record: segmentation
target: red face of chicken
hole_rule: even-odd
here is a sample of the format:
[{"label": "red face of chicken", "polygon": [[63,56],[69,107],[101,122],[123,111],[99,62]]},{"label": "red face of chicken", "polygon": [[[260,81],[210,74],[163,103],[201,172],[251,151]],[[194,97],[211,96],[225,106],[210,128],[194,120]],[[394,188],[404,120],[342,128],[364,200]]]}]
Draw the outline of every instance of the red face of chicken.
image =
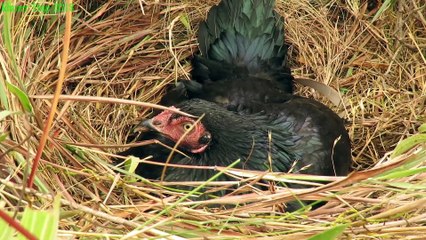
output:
[{"label": "red face of chicken", "polygon": [[[165,110],[151,119],[147,120],[143,123],[145,126],[150,128],[166,136],[171,140],[176,143],[180,140],[180,146],[193,153],[200,153],[204,151],[208,146],[211,140],[211,135],[205,128],[203,124],[195,119],[188,117],[180,115],[170,110]],[[171,107],[173,109],[177,108]]]}]

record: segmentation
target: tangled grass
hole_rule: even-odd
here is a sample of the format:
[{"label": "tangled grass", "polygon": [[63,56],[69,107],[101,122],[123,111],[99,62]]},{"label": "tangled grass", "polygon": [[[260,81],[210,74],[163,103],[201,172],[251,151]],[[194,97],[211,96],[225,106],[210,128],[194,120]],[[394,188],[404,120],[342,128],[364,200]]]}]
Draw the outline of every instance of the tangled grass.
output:
[{"label": "tangled grass", "polygon": [[[69,40],[65,38],[65,15],[61,13],[45,13],[32,10],[0,14],[3,20],[0,50],[0,111],[12,113],[0,118],[0,205],[2,209],[19,212],[22,207],[29,205],[36,209],[49,208],[53,195],[62,194],[58,237],[62,239],[85,238],[236,239],[284,239],[307,238],[337,226],[344,226],[342,239],[422,239],[426,233],[425,144],[424,129],[417,130],[426,120],[426,3],[421,0],[397,1],[315,1],[299,0],[277,1],[277,11],[286,18],[286,40],[290,46],[288,58],[294,75],[300,78],[311,78],[337,89],[346,104],[345,108],[333,108],[344,116],[353,144],[354,173],[348,177],[325,178],[330,183],[308,189],[277,188],[275,192],[258,192],[203,201],[189,200],[190,193],[180,192],[146,180],[136,182],[134,176],[116,174],[110,160],[114,153],[133,144],[124,145],[133,125],[149,114],[152,109],[142,103],[157,103],[168,87],[177,81],[189,79],[190,57],[197,52],[196,36],[198,24],[206,15],[208,9],[219,1],[75,1]],[[37,151],[46,120],[52,106],[52,95],[55,91],[62,62],[61,54],[65,43],[69,43],[68,61],[61,94],[72,96],[60,98],[47,144],[42,153],[34,189],[24,189],[32,162]],[[282,203],[294,199],[329,199],[329,203],[319,209],[292,213],[281,212]],[[215,169],[248,180],[261,177],[277,181],[285,181],[293,176]],[[331,106],[325,98],[310,88],[298,86],[297,94],[315,98]],[[204,208],[208,204],[226,204],[239,203],[235,209]],[[213,182],[185,183],[217,186],[222,184]],[[19,96],[8,84],[12,84],[23,91]],[[33,108],[24,105],[26,95]],[[21,6],[31,5],[31,1],[20,1]]]}]

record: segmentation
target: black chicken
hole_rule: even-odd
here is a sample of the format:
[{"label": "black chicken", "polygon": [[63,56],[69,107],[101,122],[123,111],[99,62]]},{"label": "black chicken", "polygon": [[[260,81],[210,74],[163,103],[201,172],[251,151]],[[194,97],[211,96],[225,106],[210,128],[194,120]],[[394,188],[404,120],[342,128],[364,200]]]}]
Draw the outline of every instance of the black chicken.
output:
[{"label": "black chicken", "polygon": [[[195,56],[192,62],[193,68],[191,73],[193,81],[180,81],[177,87],[168,92],[162,99],[160,103],[167,106],[174,105],[186,100],[194,98],[199,98],[214,102],[230,110],[246,113],[256,112],[264,110],[256,103],[277,103],[285,101],[284,93],[292,93],[293,87],[293,78],[288,67],[284,66],[287,48],[284,42],[284,19],[274,11],[274,0],[256,0],[252,1],[236,0],[223,0],[219,5],[211,7],[206,21],[200,23],[198,37],[201,55]],[[152,156],[155,161],[164,161],[169,151],[163,147],[155,145],[131,148],[119,154],[124,156],[133,155],[141,158]],[[145,171],[140,175],[154,179],[162,169],[158,166],[143,164]],[[173,145],[170,141],[157,133],[151,131],[139,137],[138,141],[157,139]]]},{"label": "black chicken", "polygon": [[[214,166],[227,166],[236,160],[241,158],[241,163],[236,167],[244,169],[280,172],[292,172],[334,176],[335,175],[347,175],[351,161],[350,141],[341,119],[326,106],[314,100],[292,95],[293,81],[288,68],[282,66],[285,59],[286,47],[283,41],[283,21],[273,9],[275,1],[269,0],[234,1],[224,0],[217,6],[212,7],[205,22],[201,23],[198,39],[200,43],[201,56],[196,56],[193,62],[192,76],[197,81],[186,81],[164,98],[163,103],[175,106],[181,110],[196,116],[206,115],[196,124],[196,119],[183,116],[167,110],[142,123],[151,130],[140,139],[157,139],[173,147],[179,140],[179,149],[187,155],[174,154],[170,163],[189,165]],[[205,181],[216,173],[210,170],[168,167],[164,179],[170,181]],[[171,151],[157,145],[141,147],[131,148],[120,155],[132,155],[142,158],[152,155],[155,161],[165,161]],[[136,172],[142,176],[155,179],[159,177],[163,168],[146,164],[140,164]],[[230,180],[228,176],[222,175],[219,180]],[[269,155],[272,159],[272,165],[268,161]]]},{"label": "black chicken", "polygon": [[[200,122],[196,123],[197,119],[183,116],[167,109],[142,124],[159,133],[170,141],[174,143],[182,139],[178,148],[188,156],[175,155],[170,163],[190,165],[219,166],[227,166],[237,159],[241,159],[241,163],[236,167],[253,170],[271,170],[277,172],[287,172],[292,168],[292,172],[336,176],[347,175],[351,161],[350,140],[340,118],[326,106],[314,100],[296,96],[288,95],[288,99],[282,103],[265,104],[257,103],[258,107],[263,109],[263,112],[255,114],[240,114],[236,112],[227,110],[217,104],[199,99],[194,99],[183,102],[176,107],[183,111],[198,116],[205,114]],[[167,167],[169,170],[166,175],[166,180],[175,181],[187,181],[204,180],[214,175],[212,170],[205,170]],[[272,170],[268,166],[268,153],[272,158]],[[189,132],[184,136],[185,131]],[[143,176],[143,169],[140,169]]]}]

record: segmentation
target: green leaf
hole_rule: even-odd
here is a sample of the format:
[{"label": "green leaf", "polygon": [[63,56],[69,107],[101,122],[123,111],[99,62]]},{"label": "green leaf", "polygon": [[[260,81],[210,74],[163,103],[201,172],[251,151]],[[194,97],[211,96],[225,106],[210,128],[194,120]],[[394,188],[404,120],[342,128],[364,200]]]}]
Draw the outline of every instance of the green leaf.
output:
[{"label": "green leaf", "polygon": [[[402,166],[392,171],[386,172],[386,174],[379,176],[375,179],[382,180],[397,179],[410,176],[421,173],[426,172],[426,167],[412,168],[406,169],[406,170],[403,168],[407,168],[407,166]],[[409,167],[414,167],[417,163],[415,160],[415,164],[408,164],[408,168]]]},{"label": "green leaf", "polygon": [[[0,230],[1,228],[0,235],[0,239],[13,239],[12,237],[15,231],[15,230],[2,219],[0,219]],[[5,213],[9,215],[10,216],[12,216],[12,214],[8,212]]]},{"label": "green leaf", "polygon": [[[49,240],[53,240],[57,239],[57,234],[59,218],[60,198],[58,194],[54,200],[53,209],[47,210],[35,210],[28,207],[25,208],[23,216],[21,220],[22,226],[26,228],[30,232],[34,234],[38,239]],[[23,240],[27,238],[18,233],[18,238]]]},{"label": "green leaf", "polygon": [[425,161],[426,157],[426,150],[422,148],[422,150],[418,152],[414,155],[413,156],[412,160],[409,161],[400,166],[391,169],[381,174],[374,178],[379,180],[394,179],[405,177],[424,172],[426,170],[422,167],[418,168],[418,165],[423,163]]},{"label": "green leaf", "polygon": [[[6,139],[8,135],[8,133],[4,133],[0,134],[0,143]],[[2,239],[1,237],[0,239]]]},{"label": "green leaf", "polygon": [[129,156],[124,162],[124,168],[129,174],[125,176],[126,181],[132,182],[136,182],[138,178],[137,178],[134,176],[136,169],[141,161],[142,160],[138,158],[133,156]]},{"label": "green leaf", "polygon": [[[12,14],[11,16],[12,11],[9,11],[5,10],[7,11],[2,11],[3,15],[3,24],[2,33],[4,44],[8,52],[10,58],[11,54],[13,57],[13,52],[11,36],[11,26]],[[4,0],[2,7],[4,8],[10,5],[13,6],[13,2],[12,4],[11,1],[7,0],[5,2]]]},{"label": "green leaf", "polygon": [[4,86],[5,79],[2,78],[2,74],[0,74],[0,103],[2,108],[8,110],[9,108],[9,104],[6,91],[5,84]]},{"label": "green leaf", "polygon": [[340,88],[339,91],[340,89],[340,93],[344,95],[348,93],[349,91],[349,89],[347,88]]},{"label": "green leaf", "polygon": [[425,123],[421,125],[418,129],[419,133],[426,133],[426,123]]},{"label": "green leaf", "polygon": [[349,67],[347,72],[346,73],[345,77],[349,77],[353,76],[353,72],[354,68],[353,67]]},{"label": "green leaf", "polygon": [[[20,220],[20,224],[28,231],[34,235],[39,239],[48,240],[53,240],[57,239],[57,234],[59,219],[60,208],[60,204],[61,196],[57,195],[54,199],[53,205],[53,209],[47,210],[34,210],[27,206],[24,211]],[[28,239],[18,232],[17,237],[14,237],[16,230],[10,226],[4,221],[0,218],[0,239],[15,239],[24,240]],[[6,212],[7,214],[12,215],[12,213]]]},{"label": "green leaf", "polygon": [[411,136],[403,140],[397,145],[392,154],[391,157],[392,158],[396,157],[406,152],[411,149],[417,145],[421,143],[426,143],[426,134],[418,134]]},{"label": "green leaf", "polygon": [[181,15],[179,19],[182,24],[184,25],[188,32],[191,32],[191,27],[189,19],[187,14],[182,14],[184,15]]},{"label": "green leaf", "polygon": [[11,93],[15,95],[19,100],[25,110],[26,111],[32,113],[33,111],[32,106],[30,102],[29,98],[26,93],[11,83],[7,82],[6,81],[7,87]]},{"label": "green leaf", "polygon": [[387,184],[394,187],[402,189],[411,189],[411,190],[415,189],[420,190],[424,190],[426,189],[426,185],[418,184],[414,184],[403,182],[388,182]]},{"label": "green leaf", "polygon": [[[8,55],[8,59],[12,65],[12,67],[15,73],[17,78],[20,78],[19,69],[16,61],[16,57],[13,50],[12,31],[11,32],[12,15],[13,11],[9,11],[5,10],[7,11],[1,11],[3,16],[3,24],[2,31],[3,43],[7,51]],[[3,2],[3,6],[1,7],[5,8],[7,4],[8,5],[10,6],[14,6],[14,3],[8,0],[7,0]],[[20,82],[20,79],[17,80]]]},{"label": "green leaf", "polygon": [[125,167],[126,171],[127,171],[132,174],[136,172],[135,171],[138,165],[141,160],[138,158],[133,156],[129,156],[125,161]]},{"label": "green leaf", "polygon": [[321,233],[317,234],[314,236],[308,239],[309,240],[330,240],[337,239],[337,237],[341,235],[343,232],[348,226],[348,225],[344,224],[346,225],[338,225]]}]

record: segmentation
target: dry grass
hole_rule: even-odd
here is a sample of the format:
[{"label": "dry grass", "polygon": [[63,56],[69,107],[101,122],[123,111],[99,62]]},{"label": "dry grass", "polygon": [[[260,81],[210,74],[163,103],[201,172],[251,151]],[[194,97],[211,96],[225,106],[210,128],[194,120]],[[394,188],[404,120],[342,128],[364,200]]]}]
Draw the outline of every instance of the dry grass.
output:
[{"label": "dry grass", "polygon": [[[312,78],[340,90],[348,106],[344,112],[353,144],[354,167],[358,170],[375,169],[360,172],[347,178],[337,178],[335,182],[318,188],[290,191],[280,187],[275,194],[264,192],[216,199],[209,203],[242,203],[233,210],[203,209],[204,202],[192,202],[186,198],[190,195],[167,189],[148,181],[134,182],[133,178],[116,175],[109,164],[111,154],[121,148],[133,125],[149,114],[151,109],[129,104],[121,104],[118,99],[157,103],[167,86],[178,79],[188,79],[190,56],[197,51],[196,35],[198,22],[204,18],[210,6],[219,1],[160,1],[143,3],[143,8],[135,1],[77,1],[72,25],[68,65],[63,94],[113,98],[108,102],[60,101],[53,127],[38,170],[35,191],[22,192],[23,176],[29,172],[25,163],[33,159],[44,124],[50,109],[51,100],[42,97],[53,93],[59,72],[64,20],[64,16],[56,14],[44,15],[31,11],[14,14],[11,29],[12,54],[8,48],[8,39],[3,35],[0,40],[0,86],[9,81],[24,90],[31,98],[34,114],[24,113],[18,99],[9,91],[3,96],[0,109],[21,112],[0,120],[0,135],[7,132],[7,139],[0,142],[0,164],[4,166],[0,174],[0,205],[9,211],[30,204],[38,210],[49,206],[53,195],[61,193],[63,197],[59,234],[64,238],[68,236],[87,238],[118,238],[132,233],[140,238],[149,237],[212,239],[254,238],[259,239],[303,239],[339,224],[349,224],[343,236],[350,239],[422,239],[426,232],[425,221],[425,140],[418,141],[419,146],[391,160],[387,153],[393,150],[398,142],[416,133],[419,126],[425,122],[426,70],[426,4],[420,0],[399,1],[383,12],[378,11],[381,5],[369,0],[369,6],[352,1],[278,1],[277,8],[286,19],[286,39],[291,46],[289,57],[293,72],[297,77]],[[279,212],[282,203],[293,198],[296,192],[301,199],[331,198],[328,205],[312,212],[284,213]],[[300,87],[297,93],[326,101],[312,90]],[[391,174],[382,174],[399,165],[403,165]],[[264,176],[280,181],[282,176]],[[232,174],[245,176],[249,173],[233,172]],[[3,102],[6,95],[8,103]]]}]

